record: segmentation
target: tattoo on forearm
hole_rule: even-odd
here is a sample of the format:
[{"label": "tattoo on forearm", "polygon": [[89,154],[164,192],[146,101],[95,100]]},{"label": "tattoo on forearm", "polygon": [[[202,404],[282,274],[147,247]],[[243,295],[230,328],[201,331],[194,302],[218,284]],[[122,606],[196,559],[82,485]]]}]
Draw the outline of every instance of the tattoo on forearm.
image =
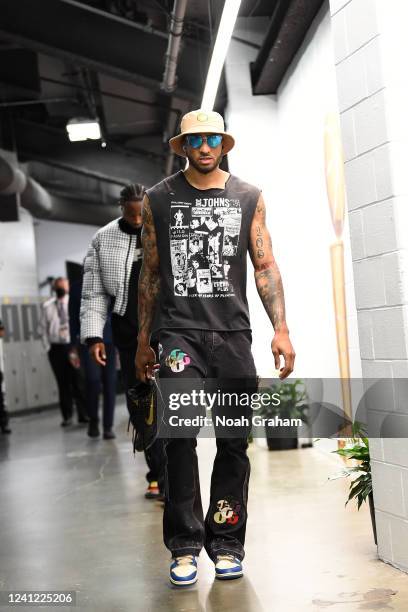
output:
[{"label": "tattoo on forearm", "polygon": [[260,197],[256,209],[254,225],[254,234],[252,234],[251,247],[251,256],[253,260],[255,269],[255,278],[258,291],[262,302],[275,330],[286,327],[285,312],[284,293],[282,281],[279,269],[273,257],[272,250],[272,241],[266,226],[266,211],[265,204],[262,197]]},{"label": "tattoo on forearm", "polygon": [[160,288],[160,279],[158,273],[152,274],[143,263],[142,266],[139,279],[138,296],[138,309],[139,333],[143,334],[150,335],[152,326],[155,307]]},{"label": "tattoo on forearm", "polygon": [[265,206],[263,201],[261,199],[257,204],[256,210],[258,214],[264,215],[265,213]]},{"label": "tattoo on forearm", "polygon": [[256,237],[257,257],[259,258],[263,258],[264,256],[264,252],[263,248],[264,244],[264,240],[261,228],[259,225],[256,227],[256,231],[257,239]]},{"label": "tattoo on forearm", "polygon": [[276,263],[270,264],[260,264],[255,274],[257,289],[265,309],[272,323],[275,330],[285,323],[285,312],[284,293],[282,281],[280,273]]},{"label": "tattoo on forearm", "polygon": [[150,336],[156,303],[160,289],[160,281],[158,265],[158,256],[156,238],[153,217],[149,203],[145,201],[143,207],[143,227],[142,231],[143,261],[139,277],[138,292],[138,309],[139,333],[145,335]]},{"label": "tattoo on forearm", "polygon": [[143,203],[142,217],[143,219],[143,228],[146,230],[151,229],[152,225],[154,224],[153,220],[153,216],[149,202],[146,199]]}]

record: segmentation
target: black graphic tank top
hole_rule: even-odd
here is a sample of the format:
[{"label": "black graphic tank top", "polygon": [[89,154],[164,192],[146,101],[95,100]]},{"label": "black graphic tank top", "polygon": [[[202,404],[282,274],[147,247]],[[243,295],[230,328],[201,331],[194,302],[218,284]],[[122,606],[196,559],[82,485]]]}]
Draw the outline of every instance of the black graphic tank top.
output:
[{"label": "black graphic tank top", "polygon": [[224,189],[215,188],[200,190],[192,186],[185,177],[184,172],[180,171],[147,190],[155,226],[160,262],[161,294],[160,299],[160,328],[177,328],[228,331],[250,329],[250,324],[246,290],[247,269],[246,264],[251,224],[260,193],[259,189],[230,174]]}]

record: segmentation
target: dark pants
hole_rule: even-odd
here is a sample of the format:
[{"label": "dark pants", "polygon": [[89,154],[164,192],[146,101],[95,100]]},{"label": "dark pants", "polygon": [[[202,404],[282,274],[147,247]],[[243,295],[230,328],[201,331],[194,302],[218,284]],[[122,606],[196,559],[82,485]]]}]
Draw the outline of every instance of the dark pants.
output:
[{"label": "dark pants", "polygon": [[[164,466],[163,443],[163,439],[157,439],[150,448],[145,451],[145,457],[149,470],[146,476],[147,482],[157,481],[161,492],[164,488]],[[126,391],[130,388],[135,387],[141,384],[136,377],[135,363],[136,347],[128,350],[119,349],[120,360],[125,389]],[[127,397],[128,409],[130,414],[130,407],[129,400]]]},{"label": "dark pants", "polygon": [[3,374],[1,370],[0,371],[0,429],[7,427],[9,420],[8,412],[6,411],[5,406],[4,396],[3,389]]},{"label": "dark pants", "polygon": [[[247,453],[250,426],[232,430],[215,427],[217,450],[212,473],[209,509],[204,520],[201,500],[196,445],[197,430],[187,437],[168,437],[165,444],[165,478],[166,500],[164,514],[164,543],[174,556],[199,553],[203,545],[212,560],[219,554],[232,554],[243,560],[247,514],[247,502],[250,465]],[[256,372],[251,350],[252,335],[250,331],[221,332],[190,330],[161,330],[160,384],[165,404],[169,392],[177,389],[178,384],[184,393],[187,382],[199,390],[203,384],[207,391],[217,389],[222,392],[245,391],[249,394],[256,390]],[[245,416],[251,424],[251,409],[237,405],[226,409],[222,406],[214,405],[212,412],[213,422],[216,415]],[[188,413],[187,408],[180,411],[182,415]],[[169,410],[164,418],[166,422],[170,414]]]},{"label": "dark pants", "polygon": [[86,414],[83,390],[81,386],[81,378],[79,369],[74,368],[69,360],[69,353],[70,349],[69,345],[59,344],[52,344],[48,354],[49,360],[57,382],[59,397],[59,402],[62,415],[65,420],[72,418],[73,414],[73,403],[75,399],[78,419],[82,419]]},{"label": "dark pants", "polygon": [[87,411],[88,415],[93,422],[99,423],[99,398],[102,390],[103,400],[103,428],[105,432],[111,430],[113,426],[116,395],[116,349],[112,343],[105,343],[106,357],[106,366],[101,366],[95,363],[90,354],[87,346],[81,345],[81,363],[85,374]]}]

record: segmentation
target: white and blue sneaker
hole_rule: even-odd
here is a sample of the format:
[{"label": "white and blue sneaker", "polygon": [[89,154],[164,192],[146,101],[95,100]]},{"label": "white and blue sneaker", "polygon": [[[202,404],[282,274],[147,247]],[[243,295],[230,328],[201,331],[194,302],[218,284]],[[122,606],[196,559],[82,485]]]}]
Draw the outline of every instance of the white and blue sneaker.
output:
[{"label": "white and blue sneaker", "polygon": [[230,554],[221,554],[217,555],[215,563],[215,574],[216,578],[221,579],[233,579],[238,578],[243,576],[243,571],[241,561],[237,558]]},{"label": "white and blue sneaker", "polygon": [[173,558],[170,567],[170,580],[174,585],[181,586],[188,586],[194,584],[197,580],[197,563],[195,555],[186,555]]}]

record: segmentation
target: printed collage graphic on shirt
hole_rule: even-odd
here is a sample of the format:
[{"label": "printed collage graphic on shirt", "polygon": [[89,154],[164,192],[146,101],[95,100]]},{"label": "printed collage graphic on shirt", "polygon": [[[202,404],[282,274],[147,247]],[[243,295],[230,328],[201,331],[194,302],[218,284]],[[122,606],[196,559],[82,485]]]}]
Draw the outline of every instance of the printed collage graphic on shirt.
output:
[{"label": "printed collage graphic on shirt", "polygon": [[171,201],[170,214],[170,252],[174,285],[174,295],[185,297],[204,297],[213,298],[234,296],[234,289],[229,278],[230,265],[230,258],[236,255],[238,249],[242,215],[240,201],[236,199],[217,197],[213,198],[196,198],[195,204]]}]

